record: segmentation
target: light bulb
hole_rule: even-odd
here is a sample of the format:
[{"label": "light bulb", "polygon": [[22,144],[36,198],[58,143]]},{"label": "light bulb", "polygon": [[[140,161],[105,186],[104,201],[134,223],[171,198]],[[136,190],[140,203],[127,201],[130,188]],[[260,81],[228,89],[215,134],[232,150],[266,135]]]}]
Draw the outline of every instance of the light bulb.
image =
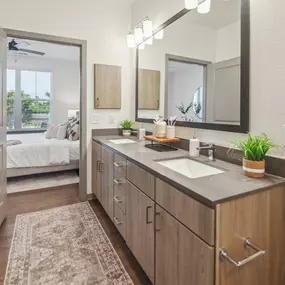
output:
[{"label": "light bulb", "polygon": [[145,37],[147,38],[152,36],[153,32],[153,26],[152,22],[153,21],[147,20],[143,22],[143,32]]},{"label": "light bulb", "polygon": [[139,46],[140,51],[141,50],[144,50],[145,48],[145,43],[141,43]]},{"label": "light bulb", "polygon": [[162,30],[155,34],[154,37],[154,38],[160,40],[158,39],[163,39],[164,34],[164,30],[162,28]]},{"label": "light bulb", "polygon": [[148,45],[152,45],[153,43],[153,37],[151,37],[144,42]]},{"label": "light bulb", "polygon": [[198,6],[198,0],[185,0],[185,8],[189,10],[192,10],[197,8]]},{"label": "light bulb", "polygon": [[211,8],[211,0],[205,0],[203,3],[199,4],[199,5],[197,9],[198,13],[203,14],[209,13]]},{"label": "light bulb", "polygon": [[143,32],[142,28],[135,28],[134,30],[135,42],[137,43],[141,43],[143,40]]},{"label": "light bulb", "polygon": [[133,48],[136,47],[135,38],[134,34],[131,34],[131,33],[127,35],[127,43],[129,48]]}]

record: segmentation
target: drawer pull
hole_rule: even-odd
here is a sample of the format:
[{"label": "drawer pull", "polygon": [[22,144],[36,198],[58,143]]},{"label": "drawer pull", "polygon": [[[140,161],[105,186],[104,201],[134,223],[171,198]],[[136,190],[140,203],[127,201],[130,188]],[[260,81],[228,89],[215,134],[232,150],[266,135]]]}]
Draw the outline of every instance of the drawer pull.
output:
[{"label": "drawer pull", "polygon": [[125,166],[125,163],[123,162],[114,162],[114,166],[117,167],[121,167]]},{"label": "drawer pull", "polygon": [[152,222],[153,221],[149,221],[149,209],[152,209],[152,206],[147,206],[146,209],[146,224],[151,224]]},{"label": "drawer pull", "polygon": [[118,185],[123,184],[127,181],[123,180],[114,179],[114,183]]},{"label": "drawer pull", "polygon": [[[155,231],[158,232],[162,229],[158,227],[157,228],[158,224],[158,218],[156,218],[155,223],[156,221],[156,225]],[[156,217],[161,215],[161,213],[160,212],[156,212],[155,215]]]},{"label": "drawer pull", "polygon": [[124,223],[118,221],[118,218],[114,217],[114,221],[116,225],[120,225]]},{"label": "drawer pull", "polygon": [[123,202],[124,201],[117,199],[120,197],[115,196],[114,199],[114,201],[118,204]]},{"label": "drawer pull", "polygon": [[244,247],[247,248],[247,247],[251,248],[256,251],[257,251],[256,253],[240,261],[236,261],[229,256],[227,250],[225,249],[220,249],[220,258],[221,260],[225,259],[229,261],[229,262],[233,264],[237,267],[241,267],[257,258],[258,257],[265,254],[266,252],[255,245],[252,244],[250,240],[250,238],[246,238],[244,242]]}]

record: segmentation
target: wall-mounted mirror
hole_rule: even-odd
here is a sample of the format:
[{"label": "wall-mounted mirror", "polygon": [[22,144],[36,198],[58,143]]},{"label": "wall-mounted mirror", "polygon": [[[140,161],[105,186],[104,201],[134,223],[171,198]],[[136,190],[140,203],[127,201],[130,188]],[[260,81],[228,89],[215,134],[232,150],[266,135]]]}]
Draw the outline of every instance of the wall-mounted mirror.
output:
[{"label": "wall-mounted mirror", "polygon": [[240,132],[248,132],[249,102],[249,0],[212,0],[210,13],[200,14],[195,10],[190,11],[184,10],[173,17],[155,31],[163,30],[163,38],[159,40],[153,39],[140,45],[137,52],[137,89],[136,120],[142,122],[152,122],[155,115],[160,115],[166,118],[170,116],[177,116],[177,125],[191,127]]}]

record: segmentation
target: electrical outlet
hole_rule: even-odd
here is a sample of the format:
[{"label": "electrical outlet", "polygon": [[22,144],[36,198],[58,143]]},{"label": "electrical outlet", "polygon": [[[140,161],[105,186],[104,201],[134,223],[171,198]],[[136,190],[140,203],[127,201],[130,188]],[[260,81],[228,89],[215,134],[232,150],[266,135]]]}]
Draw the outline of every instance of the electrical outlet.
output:
[{"label": "electrical outlet", "polygon": [[109,115],[109,123],[111,124],[115,124],[115,120],[113,116],[111,115]]},{"label": "electrical outlet", "polygon": [[93,114],[92,117],[92,124],[99,124],[100,120],[100,116],[96,114]]}]

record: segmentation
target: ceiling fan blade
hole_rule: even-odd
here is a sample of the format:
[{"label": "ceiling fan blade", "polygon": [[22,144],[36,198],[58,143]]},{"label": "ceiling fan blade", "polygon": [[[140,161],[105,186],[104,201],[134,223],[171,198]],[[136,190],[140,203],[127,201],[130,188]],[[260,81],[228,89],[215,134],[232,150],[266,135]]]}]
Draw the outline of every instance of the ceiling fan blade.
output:
[{"label": "ceiling fan blade", "polygon": [[18,51],[29,53],[43,56],[45,55],[45,53],[37,51],[26,49],[20,49],[22,48],[18,49]]}]

